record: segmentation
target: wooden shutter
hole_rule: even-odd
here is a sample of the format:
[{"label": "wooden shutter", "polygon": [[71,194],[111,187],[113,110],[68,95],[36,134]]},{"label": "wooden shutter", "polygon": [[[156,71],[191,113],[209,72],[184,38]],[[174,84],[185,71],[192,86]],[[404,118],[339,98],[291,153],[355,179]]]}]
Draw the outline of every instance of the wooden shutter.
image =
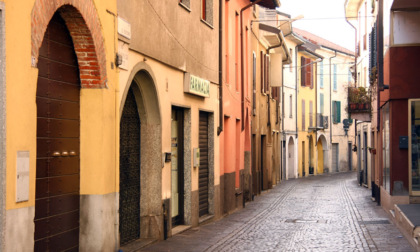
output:
[{"label": "wooden shutter", "polygon": [[306,73],[305,82],[305,86],[309,86],[310,87],[312,86],[313,78],[312,73],[312,69],[313,65],[311,63],[310,65],[311,61],[310,59],[306,59]]},{"label": "wooden shutter", "polygon": [[261,80],[261,93],[265,93],[264,90],[264,82],[265,72],[264,68],[265,60],[263,51],[261,51],[260,54],[261,72],[260,70]]},{"label": "wooden shutter", "polygon": [[265,55],[265,75],[266,73],[265,80],[265,91],[268,95],[269,91],[269,85],[270,87],[269,82],[269,56],[267,55]]},{"label": "wooden shutter", "polygon": [[305,66],[306,62],[306,61],[305,57],[301,57],[301,66],[300,70],[301,74],[301,86],[305,86],[305,76],[306,78],[305,71],[306,73],[305,68],[306,67],[301,67],[304,66]]},{"label": "wooden shutter", "polygon": [[341,121],[341,101],[336,101],[337,109],[337,123],[340,123]]},{"label": "wooden shutter", "polygon": [[313,125],[313,102],[311,101],[309,101],[309,127],[312,127]]},{"label": "wooden shutter", "polygon": [[253,115],[257,114],[256,113],[256,55],[257,54],[253,53]]},{"label": "wooden shutter", "polygon": [[306,127],[305,122],[305,100],[302,100],[302,131],[304,131]]}]

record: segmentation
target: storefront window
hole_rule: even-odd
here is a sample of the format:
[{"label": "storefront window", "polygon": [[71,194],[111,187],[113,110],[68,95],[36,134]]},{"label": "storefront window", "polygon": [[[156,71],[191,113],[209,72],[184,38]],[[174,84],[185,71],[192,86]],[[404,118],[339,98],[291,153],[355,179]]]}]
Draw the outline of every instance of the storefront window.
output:
[{"label": "storefront window", "polygon": [[389,132],[389,104],[386,104],[382,110],[383,116],[383,132],[382,130],[383,138],[383,168],[384,166],[383,173],[383,185],[385,190],[389,193],[390,193],[390,144],[389,139],[390,141]]},{"label": "storefront window", "polygon": [[410,121],[410,130],[411,134],[410,141],[410,146],[411,146],[409,155],[411,155],[410,171],[409,169],[411,183],[410,184],[410,190],[412,194],[420,194],[420,103],[419,99],[414,101],[410,101],[411,105],[410,107],[411,111],[409,119]]}]

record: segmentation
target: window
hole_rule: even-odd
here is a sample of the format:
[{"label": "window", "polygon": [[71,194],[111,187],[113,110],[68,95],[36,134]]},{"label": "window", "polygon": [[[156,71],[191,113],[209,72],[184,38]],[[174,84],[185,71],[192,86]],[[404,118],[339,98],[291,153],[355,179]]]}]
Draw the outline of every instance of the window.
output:
[{"label": "window", "polygon": [[238,91],[239,91],[239,82],[240,78],[239,73],[240,75],[239,68],[239,64],[238,64],[240,60],[239,57],[239,48],[240,50],[239,38],[240,34],[239,33],[239,16],[238,12],[236,12],[235,19],[235,60],[235,90]]},{"label": "window", "polygon": [[262,50],[260,53],[260,74],[261,78],[260,82],[261,86],[261,93],[265,93],[265,87],[264,83],[265,79],[265,62],[264,58],[265,59],[264,53]]},{"label": "window", "polygon": [[190,0],[179,0],[179,4],[184,7],[188,9],[189,11],[190,7]]},{"label": "window", "polygon": [[313,78],[312,74],[313,70],[312,60],[308,58],[302,57],[301,58],[301,86],[312,87],[313,83]]},{"label": "window", "polygon": [[202,20],[203,20],[207,23],[212,26],[213,24],[213,8],[212,10],[213,4],[213,0],[202,0]]},{"label": "window", "polygon": [[320,113],[323,114],[324,112],[324,94],[322,93],[321,92],[319,97],[320,103]]},{"label": "window", "polygon": [[265,93],[267,93],[268,95],[269,91],[270,83],[269,84],[270,69],[269,64],[270,66],[270,59],[268,54],[266,54],[265,57]]},{"label": "window", "polygon": [[309,127],[312,127],[313,125],[313,102],[311,101],[309,101]]},{"label": "window", "polygon": [[[420,195],[420,170],[419,166],[420,160],[420,100],[416,99],[417,100],[409,100],[409,132],[411,132],[411,135],[409,135],[409,175],[409,187],[410,195],[416,196]],[[386,116],[384,113],[384,119],[389,119],[389,110]],[[384,123],[384,129],[388,130],[389,126]],[[387,144],[388,150],[389,148],[389,141],[383,143]],[[386,174],[389,178],[389,171],[387,171],[388,174]],[[389,168],[389,163],[385,167]],[[387,154],[389,155],[389,149]],[[388,110],[388,104],[387,107]]]},{"label": "window", "polygon": [[[390,193],[390,130],[389,109],[389,103],[385,103],[387,104],[383,106],[382,111],[382,133],[383,141],[382,145],[383,161],[383,186],[385,190],[389,193]],[[410,163],[409,166],[411,166]]]},{"label": "window", "polygon": [[333,90],[336,91],[337,91],[337,66],[335,63],[333,66]]},{"label": "window", "polygon": [[253,79],[252,77],[253,87],[253,114],[255,117],[256,113],[256,55],[254,51],[253,54],[253,69],[252,73]]},{"label": "window", "polygon": [[[289,51],[291,58],[293,54],[293,52],[291,48],[290,47]],[[291,65],[289,65],[289,71],[292,72],[293,72],[293,69]]]},{"label": "window", "polygon": [[302,100],[302,130],[303,132],[306,128],[305,121],[305,100]]},{"label": "window", "polygon": [[289,97],[289,117],[292,118],[293,118],[293,99],[291,94]]},{"label": "window", "polygon": [[323,70],[323,63],[321,60],[320,65],[320,88],[323,88],[324,86]]},{"label": "window", "polygon": [[349,67],[348,74],[348,85],[351,85],[352,81],[352,74],[350,69]]},{"label": "window", "polygon": [[333,110],[332,108],[333,116],[332,114],[333,118],[333,123],[340,123],[341,119],[341,101],[334,101],[332,102]]}]

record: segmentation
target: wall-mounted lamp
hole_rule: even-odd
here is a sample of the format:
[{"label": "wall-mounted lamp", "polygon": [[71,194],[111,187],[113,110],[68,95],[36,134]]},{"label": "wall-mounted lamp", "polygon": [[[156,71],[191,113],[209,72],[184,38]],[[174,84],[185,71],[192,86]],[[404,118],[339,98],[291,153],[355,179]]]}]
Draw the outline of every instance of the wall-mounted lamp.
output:
[{"label": "wall-mounted lamp", "polygon": [[118,68],[120,65],[122,65],[123,61],[123,59],[122,55],[121,55],[117,53],[116,56],[115,63]]}]

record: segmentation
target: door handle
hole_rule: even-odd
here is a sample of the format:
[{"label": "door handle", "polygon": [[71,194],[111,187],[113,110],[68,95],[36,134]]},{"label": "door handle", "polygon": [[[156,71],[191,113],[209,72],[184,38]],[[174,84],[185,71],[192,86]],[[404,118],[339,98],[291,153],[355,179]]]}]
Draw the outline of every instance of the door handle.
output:
[{"label": "door handle", "polygon": [[52,154],[53,157],[60,157],[61,155],[59,151],[54,151]]}]

